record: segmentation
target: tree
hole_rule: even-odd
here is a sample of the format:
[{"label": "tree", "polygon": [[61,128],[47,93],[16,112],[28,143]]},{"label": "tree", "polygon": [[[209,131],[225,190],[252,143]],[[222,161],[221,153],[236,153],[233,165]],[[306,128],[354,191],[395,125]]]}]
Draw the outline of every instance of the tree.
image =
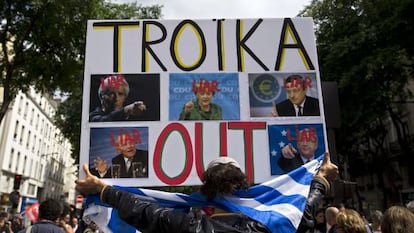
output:
[{"label": "tree", "polygon": [[80,118],[75,118],[74,109],[80,117],[81,106],[80,99],[81,88],[83,83],[83,69],[86,29],[88,19],[101,19],[105,18],[112,19],[134,19],[142,17],[151,18],[157,18],[161,16],[161,6],[157,5],[146,7],[133,3],[119,5],[100,0],[67,0],[63,1],[51,0],[23,0],[19,1],[5,0],[0,2],[0,58],[0,70],[1,76],[0,85],[3,89],[3,100],[0,110],[0,123],[19,90],[26,93],[31,85],[39,92],[53,95],[57,89],[69,94],[69,98],[77,97],[79,101],[74,103],[73,109],[63,105],[58,112],[61,116],[57,122],[64,134],[75,145],[74,152],[78,149],[79,139],[74,130],[79,128]]},{"label": "tree", "polygon": [[64,91],[69,91],[80,82],[82,64],[80,55],[83,48],[83,37],[85,24],[98,1],[84,1],[80,0],[60,1],[17,1],[5,0],[0,3],[1,14],[0,31],[0,43],[1,47],[0,64],[1,79],[0,86],[4,88],[3,101],[0,110],[0,123],[5,115],[9,106],[19,91],[26,92],[30,86],[34,86],[36,90],[51,94],[58,88]]},{"label": "tree", "polygon": [[[69,139],[72,145],[72,157],[74,157],[76,161],[79,159],[80,143],[82,99],[83,71],[83,58],[84,44],[86,40],[86,19],[83,23],[81,38],[78,39],[82,41],[81,47],[78,49],[80,58],[81,67],[78,71],[78,75],[76,85],[73,85],[67,94],[67,99],[59,105],[56,115],[55,120],[56,125],[59,127],[65,137]],[[161,17],[161,10],[162,6],[156,5],[144,7],[136,3],[122,4],[115,4],[102,2],[98,2],[99,4],[95,6],[94,10],[95,14],[88,17],[95,19],[139,19],[141,18],[152,19]]]},{"label": "tree", "polygon": [[[341,155],[349,155],[349,161],[356,160],[367,161],[369,154],[379,161],[386,161],[389,151],[367,144],[374,142],[381,143],[384,139],[383,132],[379,133],[378,129],[385,126],[383,120],[389,117],[397,129],[403,128],[402,116],[406,114],[403,109],[397,107],[395,103],[404,102],[413,97],[411,91],[407,88],[409,81],[413,79],[414,49],[410,43],[414,38],[412,10],[414,6],[414,0],[330,0],[318,1],[314,0],[300,15],[313,17],[316,27],[317,45],[320,62],[321,79],[338,82],[342,124],[338,136],[338,150]],[[403,157],[410,160],[412,152],[406,142],[408,138],[407,131],[399,130],[398,140],[402,150]],[[378,165],[376,173],[381,175],[385,168]],[[414,173],[413,167],[408,167],[410,173]],[[368,172],[368,168],[362,171]]]}]

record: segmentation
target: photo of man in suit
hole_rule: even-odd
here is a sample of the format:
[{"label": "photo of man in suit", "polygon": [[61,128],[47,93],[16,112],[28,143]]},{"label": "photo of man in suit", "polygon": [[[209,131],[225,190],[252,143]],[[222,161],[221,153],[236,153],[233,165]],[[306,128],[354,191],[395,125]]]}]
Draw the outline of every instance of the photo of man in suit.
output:
[{"label": "photo of man in suit", "polygon": [[99,178],[148,178],[148,157],[148,128],[144,127],[133,127],[129,128],[125,127],[119,128],[108,128],[93,128],[91,131],[91,139],[90,160],[90,168],[91,174],[96,176]]},{"label": "photo of man in suit", "polygon": [[298,132],[297,139],[297,149],[290,143],[285,146],[282,150],[282,156],[278,159],[277,163],[280,168],[286,173],[287,173],[299,167],[315,158],[315,152],[318,146],[318,138],[315,130],[311,128],[304,128]]},{"label": "photo of man in suit", "polygon": [[284,80],[284,86],[287,95],[287,99],[277,104],[273,101],[271,116],[275,117],[282,116],[320,116],[319,103],[318,99],[306,95],[308,89],[311,85],[311,79],[306,79],[299,75],[291,75]]},{"label": "photo of man in suit", "polygon": [[119,154],[112,158],[112,170],[111,172],[112,178],[133,178],[148,177],[148,151],[144,150],[140,150],[136,148],[137,142],[127,134],[122,134],[117,137],[116,146],[116,150]]},{"label": "photo of man in suit", "polygon": [[125,104],[127,98],[130,91],[130,88],[128,83],[123,75],[120,74],[116,75],[110,75],[101,80],[98,91],[98,95],[100,102],[100,106],[96,107],[89,115],[90,121],[93,122],[116,121],[139,120],[146,110],[146,106],[143,101],[137,100],[129,104]]}]

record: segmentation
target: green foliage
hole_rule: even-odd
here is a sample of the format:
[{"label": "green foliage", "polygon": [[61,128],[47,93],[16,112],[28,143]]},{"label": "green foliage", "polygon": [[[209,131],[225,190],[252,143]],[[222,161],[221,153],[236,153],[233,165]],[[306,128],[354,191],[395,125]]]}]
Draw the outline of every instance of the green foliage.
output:
[{"label": "green foliage", "polygon": [[[314,1],[300,15],[313,17],[316,28],[318,52],[320,63],[321,79],[338,82],[340,99],[342,127],[338,132],[338,145],[340,154],[347,154],[353,157],[362,157],[375,152],[364,149],[371,141],[384,141],[377,138],[386,136],[384,134],[377,134],[378,127],[385,127],[381,120],[388,116],[394,117],[403,115],[400,109],[394,108],[396,102],[404,102],[413,95],[407,88],[408,81],[413,79],[413,48],[414,34],[413,27],[414,23],[412,11],[414,4],[412,0],[331,0]],[[397,115],[392,115],[390,111],[397,111]]]},{"label": "green foliage", "polygon": [[[65,136],[67,138],[72,142],[72,154],[75,159],[79,159],[81,123],[82,97],[82,90],[83,80],[79,77],[83,77],[83,67],[79,70],[82,74],[77,78],[82,82],[78,82],[76,86],[69,91],[68,97],[59,107],[55,118],[55,122]],[[144,7],[136,3],[120,4],[116,4],[100,1],[95,5],[94,10],[95,14],[90,16],[90,19],[150,19],[159,18],[161,15],[161,10],[162,6],[158,5]],[[86,35],[86,27],[82,35],[82,41],[85,41]],[[84,49],[83,45],[82,49]]]},{"label": "green foliage", "polygon": [[58,90],[69,94],[69,99],[59,106],[56,122],[63,133],[73,143],[73,154],[76,159],[79,149],[80,125],[85,44],[87,19],[123,19],[156,18],[161,16],[161,6],[157,5],[147,7],[143,7],[137,3],[119,4],[110,3],[103,0],[67,0],[63,1],[53,0],[22,0],[16,1],[6,0],[0,2],[0,53],[0,71],[1,75],[0,84],[4,89],[3,102],[0,111],[0,121],[2,120],[11,102],[19,91],[26,92],[30,86],[34,86],[38,91],[51,94]]},{"label": "green foliage", "polygon": [[1,1],[1,20],[0,42],[2,46],[0,67],[2,75],[1,85],[10,91],[9,99],[13,99],[18,91],[27,91],[29,86],[34,86],[37,90],[51,93],[58,88],[64,91],[69,91],[82,81],[78,79],[82,73],[82,55],[84,43],[83,39],[87,20],[93,10],[91,9],[93,1],[72,0],[68,1],[48,1]]},{"label": "green foliage", "polygon": [[[75,159],[79,159],[81,123],[82,88],[83,82],[80,82],[75,87],[71,89],[66,100],[60,105],[56,115],[55,122],[62,132],[71,142],[73,147],[72,154]],[[95,15],[91,16],[91,19],[149,19],[159,18],[161,15],[161,10],[162,6],[158,5],[144,7],[136,3],[120,4],[116,4],[105,2],[98,2],[99,4],[95,5],[94,11],[96,12]],[[85,41],[86,35],[86,27],[82,35],[82,41]],[[77,78],[82,81],[84,80],[79,78],[83,76],[83,74]],[[78,71],[83,72],[83,67]]]}]

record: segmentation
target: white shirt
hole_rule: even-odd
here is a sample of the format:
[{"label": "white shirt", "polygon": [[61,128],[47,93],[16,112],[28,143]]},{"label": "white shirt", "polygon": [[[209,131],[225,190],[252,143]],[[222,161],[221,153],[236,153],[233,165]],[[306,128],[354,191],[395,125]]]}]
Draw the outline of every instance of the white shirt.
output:
[{"label": "white shirt", "polygon": [[300,158],[301,157],[303,164],[305,164],[310,161],[314,159],[316,157],[313,156],[310,158],[303,157],[301,154]]}]

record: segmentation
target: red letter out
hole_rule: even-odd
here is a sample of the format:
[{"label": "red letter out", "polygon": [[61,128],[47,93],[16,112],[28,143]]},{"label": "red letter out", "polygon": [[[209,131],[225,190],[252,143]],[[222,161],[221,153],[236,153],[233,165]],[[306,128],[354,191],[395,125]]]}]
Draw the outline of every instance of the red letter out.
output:
[{"label": "red letter out", "polygon": [[254,180],[253,161],[253,148],[252,133],[254,129],[266,129],[266,122],[229,122],[229,129],[241,129],[244,131],[245,159],[245,171],[248,181],[251,182]]},{"label": "red letter out", "polygon": [[[195,164],[198,177],[201,179],[204,172],[205,171],[203,163],[203,157],[204,157],[202,153],[203,151],[203,124],[199,122],[198,122],[196,123],[195,124],[195,153]],[[225,122],[221,122],[220,125],[220,156],[227,156],[227,123]]]},{"label": "red letter out", "polygon": [[[193,162],[193,155],[191,139],[189,134],[186,128],[182,124],[176,123],[171,123],[165,127],[158,138],[156,143],[154,152],[153,165],[155,173],[160,180],[166,184],[171,185],[179,185],[183,183],[188,177],[191,171]],[[182,136],[185,147],[186,153],[186,161],[185,166],[183,170],[180,174],[175,177],[169,177],[162,169],[161,158],[165,143],[169,135],[176,130]]]}]

